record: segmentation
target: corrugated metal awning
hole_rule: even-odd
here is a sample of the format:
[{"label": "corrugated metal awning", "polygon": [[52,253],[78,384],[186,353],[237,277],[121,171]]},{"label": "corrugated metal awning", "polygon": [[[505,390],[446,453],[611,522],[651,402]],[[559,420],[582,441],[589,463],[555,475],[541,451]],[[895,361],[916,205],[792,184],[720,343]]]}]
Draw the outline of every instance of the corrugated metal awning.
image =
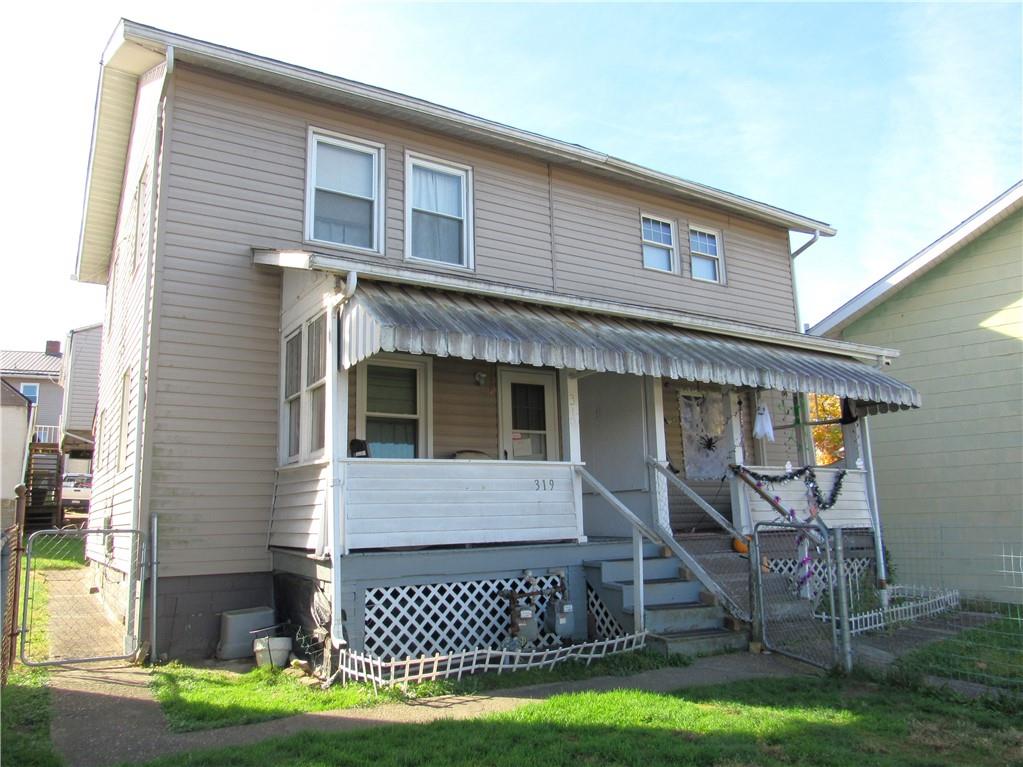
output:
[{"label": "corrugated metal awning", "polygon": [[529,303],[387,283],[361,282],[343,312],[342,366],[349,368],[379,352],[404,352],[523,365],[654,376],[698,382],[783,391],[839,395],[854,401],[862,412],[881,412],[920,406],[920,395],[911,387],[863,363],[844,356],[682,329],[665,324],[573,311]]}]

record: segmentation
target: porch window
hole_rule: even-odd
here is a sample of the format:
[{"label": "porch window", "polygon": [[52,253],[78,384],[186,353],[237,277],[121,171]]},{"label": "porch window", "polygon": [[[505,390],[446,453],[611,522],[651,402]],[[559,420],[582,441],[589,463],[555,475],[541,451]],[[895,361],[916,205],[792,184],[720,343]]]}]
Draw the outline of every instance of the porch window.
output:
[{"label": "porch window", "polygon": [[324,314],[307,325],[306,389],[310,404],[310,452],[316,452],[323,449],[325,445],[326,366],[326,320]]},{"label": "porch window", "polygon": [[720,233],[714,230],[690,226],[690,245],[692,277],[697,280],[720,283],[724,282],[722,259],[723,255],[720,246]]},{"label": "porch window", "polygon": [[643,264],[645,268],[661,271],[671,272],[675,271],[674,225],[669,221],[642,215],[641,220]]},{"label": "porch window", "polygon": [[289,458],[298,457],[300,450],[301,422],[301,368],[302,346],[302,332],[301,328],[286,340],[285,353],[285,365],[284,406],[286,426],[286,453]]},{"label": "porch window", "polygon": [[472,268],[471,207],[471,169],[465,166],[452,165],[409,155],[406,164],[406,258],[435,262],[454,266]]},{"label": "porch window", "polygon": [[381,186],[382,145],[314,130],[310,132],[307,204],[307,237],[312,240],[380,253]]},{"label": "porch window", "polygon": [[430,366],[428,359],[396,356],[375,358],[358,369],[357,398],[358,430],[367,443],[370,458],[392,458],[411,459],[429,457],[429,408],[427,391],[429,386]]}]

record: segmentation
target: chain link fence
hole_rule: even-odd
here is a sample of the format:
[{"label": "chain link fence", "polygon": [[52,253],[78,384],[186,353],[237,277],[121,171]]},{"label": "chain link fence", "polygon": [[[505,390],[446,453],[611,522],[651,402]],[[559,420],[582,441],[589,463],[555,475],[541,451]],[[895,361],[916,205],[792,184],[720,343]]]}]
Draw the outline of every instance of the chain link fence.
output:
[{"label": "chain link fence", "polygon": [[912,525],[896,519],[885,528],[889,588],[884,593],[864,587],[859,609],[852,611],[854,656],[858,664],[899,670],[928,677],[933,681],[970,693],[1023,696],[1023,521],[1013,526],[951,524]]},{"label": "chain link fence", "polygon": [[25,593],[22,612],[21,659],[28,666],[95,660],[111,660],[131,657],[138,648],[136,590],[136,570],[142,561],[141,538],[135,530],[97,530],[69,528],[36,532],[28,538],[25,555]]}]

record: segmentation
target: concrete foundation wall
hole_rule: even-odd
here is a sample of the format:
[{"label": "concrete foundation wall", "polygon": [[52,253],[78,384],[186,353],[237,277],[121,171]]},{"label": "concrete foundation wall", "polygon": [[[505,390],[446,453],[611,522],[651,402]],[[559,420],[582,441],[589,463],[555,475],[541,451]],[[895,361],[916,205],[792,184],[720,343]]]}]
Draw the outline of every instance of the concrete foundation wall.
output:
[{"label": "concrete foundation wall", "polygon": [[[214,654],[219,637],[221,613],[228,610],[274,605],[273,580],[270,573],[241,573],[216,576],[184,576],[159,578],[157,595],[157,657],[164,655],[172,659],[189,659],[208,658]],[[147,590],[142,619],[142,640],[149,640],[150,604],[147,581]]]}]

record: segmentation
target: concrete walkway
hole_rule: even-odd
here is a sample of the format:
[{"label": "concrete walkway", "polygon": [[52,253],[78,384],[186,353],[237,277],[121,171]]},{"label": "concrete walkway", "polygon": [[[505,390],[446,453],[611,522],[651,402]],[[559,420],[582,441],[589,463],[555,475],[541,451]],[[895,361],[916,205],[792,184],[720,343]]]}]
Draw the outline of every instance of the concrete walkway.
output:
[{"label": "concrete walkway", "polygon": [[779,656],[742,653],[697,659],[690,667],[660,669],[626,677],[601,677],[571,682],[554,683],[468,696],[444,696],[406,703],[305,714],[267,722],[189,733],[169,733],[158,703],[150,695],[148,670],[116,664],[64,667],[52,673],[50,681],[54,702],[52,740],[69,767],[103,767],[124,762],[144,762],[160,756],[206,748],[246,745],[304,731],[341,732],[394,723],[426,723],[441,719],[465,719],[505,711],[561,693],[629,688],[654,692],[670,692],[689,687],[759,678],[819,674],[815,669]]}]

